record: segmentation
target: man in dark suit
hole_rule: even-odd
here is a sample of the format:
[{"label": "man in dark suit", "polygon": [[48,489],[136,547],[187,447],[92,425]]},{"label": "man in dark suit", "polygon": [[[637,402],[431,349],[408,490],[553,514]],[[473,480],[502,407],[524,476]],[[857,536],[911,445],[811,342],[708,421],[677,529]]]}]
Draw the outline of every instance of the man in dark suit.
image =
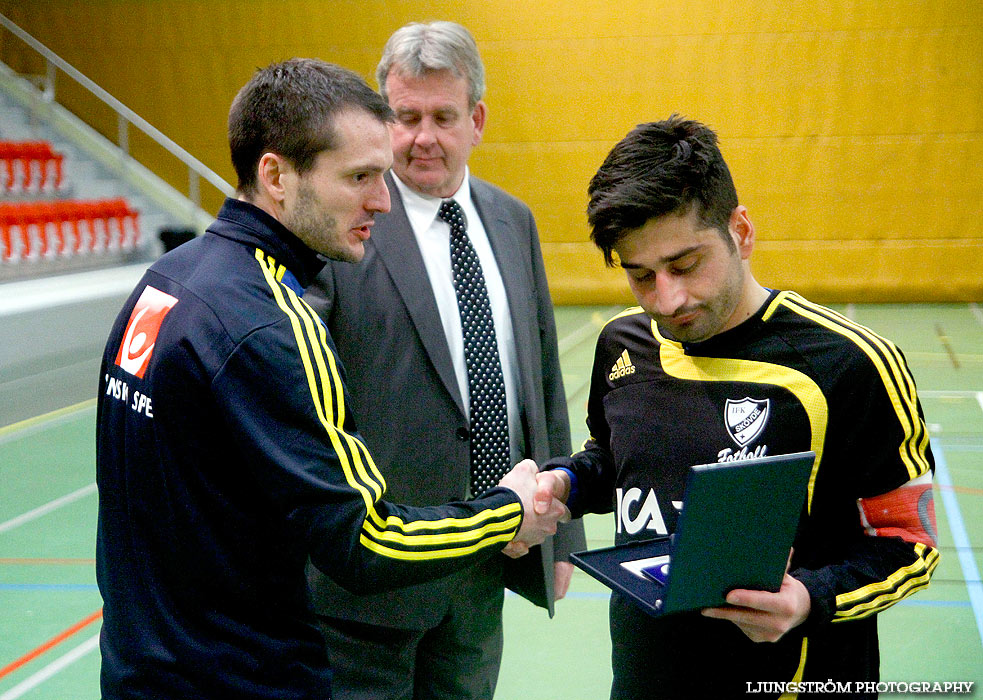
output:
[{"label": "man in dark suit", "polygon": [[[377,72],[381,92],[395,112],[393,172],[387,175],[393,210],[378,216],[361,265],[328,265],[305,297],[327,322],[347,370],[358,423],[395,500],[418,506],[479,495],[492,476],[475,474],[487,442],[504,441],[499,461],[512,464],[527,456],[539,462],[570,452],[569,428],[557,350],[555,323],[535,223],[528,207],[504,191],[469,175],[467,161],[485,126],[484,71],[473,39],[465,28],[450,22],[405,25],[389,39]],[[585,546],[581,522],[562,526],[555,537],[519,560],[498,557],[477,569],[385,596],[358,596],[348,593],[313,568],[310,573],[315,605],[328,646],[336,698],[491,699],[501,662],[503,586],[508,586],[553,613],[553,601],[565,595],[572,571],[566,555]],[[491,325],[476,327],[462,288],[490,309]],[[483,424],[486,392],[502,420],[490,430]],[[477,353],[489,360],[479,373],[471,363]],[[475,352],[472,346],[490,338],[491,347]],[[498,390],[485,389],[490,374]]]}]

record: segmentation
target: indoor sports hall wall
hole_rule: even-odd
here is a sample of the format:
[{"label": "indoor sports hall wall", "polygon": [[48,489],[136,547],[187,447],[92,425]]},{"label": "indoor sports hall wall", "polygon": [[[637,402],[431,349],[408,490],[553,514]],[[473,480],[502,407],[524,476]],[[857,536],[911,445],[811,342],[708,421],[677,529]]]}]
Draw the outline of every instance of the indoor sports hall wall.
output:
[{"label": "indoor sports hall wall", "polygon": [[[410,20],[451,19],[467,25],[476,37],[488,70],[489,123],[484,142],[471,159],[473,172],[507,188],[531,206],[538,220],[555,302],[580,304],[630,300],[621,272],[606,269],[588,240],[584,213],[587,182],[611,146],[636,124],[678,113],[707,122],[718,130],[741,197],[759,231],[753,266],[761,283],[795,289],[820,301],[983,300],[983,3],[958,0],[720,0],[541,0],[537,1],[427,0],[0,0],[0,10],[232,182],[224,126],[230,100],[256,67],[291,56],[317,56],[350,67],[370,80],[384,41],[393,30]],[[58,86],[61,98],[115,139],[116,122],[64,79]],[[0,56],[22,70],[41,70],[22,55],[8,35],[3,37]],[[131,148],[140,159],[164,162],[157,149],[131,134]],[[160,166],[180,189],[185,187],[185,170]],[[206,207],[215,211],[219,197],[207,192]]]}]

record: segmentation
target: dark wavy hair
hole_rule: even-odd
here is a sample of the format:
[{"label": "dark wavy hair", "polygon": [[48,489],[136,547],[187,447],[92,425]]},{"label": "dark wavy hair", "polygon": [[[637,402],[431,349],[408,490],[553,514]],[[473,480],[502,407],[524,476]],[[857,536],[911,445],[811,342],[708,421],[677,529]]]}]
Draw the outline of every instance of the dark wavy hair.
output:
[{"label": "dark wavy hair", "polygon": [[666,120],[638,125],[613,147],[588,186],[589,203],[587,211],[592,240],[604,254],[606,265],[614,266],[612,249],[628,233],[645,225],[650,219],[670,215],[685,215],[695,206],[700,224],[707,228],[716,228],[730,245],[735,246],[728,232],[730,215],[739,202],[730,172],[717,146],[717,135],[706,125],[674,115]]},{"label": "dark wavy hair", "polygon": [[336,114],[351,109],[361,109],[384,123],[392,121],[393,113],[383,99],[358,75],[339,66],[315,59],[295,58],[257,70],[253,77],[238,93],[231,106],[228,124],[228,132],[231,156],[238,180],[238,191],[248,196],[256,193],[258,163],[264,153],[273,152],[289,160],[299,173],[304,173],[313,167],[317,154],[338,146],[333,124]]}]

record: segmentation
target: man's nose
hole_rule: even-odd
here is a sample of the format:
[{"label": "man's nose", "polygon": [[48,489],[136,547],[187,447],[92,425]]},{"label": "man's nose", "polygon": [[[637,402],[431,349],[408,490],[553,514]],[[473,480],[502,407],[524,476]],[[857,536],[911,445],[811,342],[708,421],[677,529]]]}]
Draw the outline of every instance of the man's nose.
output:
[{"label": "man's nose", "polygon": [[653,307],[660,316],[671,316],[686,305],[687,294],[684,282],[679,278],[664,272],[659,272],[656,276],[656,282],[654,292]]},{"label": "man's nose", "polygon": [[424,148],[428,148],[432,146],[436,143],[436,136],[435,125],[431,119],[422,119],[419,124],[417,130],[414,140],[415,145]]},{"label": "man's nose", "polygon": [[391,201],[388,188],[383,177],[380,175],[365,205],[365,210],[375,213],[386,213],[390,211],[391,205]]}]

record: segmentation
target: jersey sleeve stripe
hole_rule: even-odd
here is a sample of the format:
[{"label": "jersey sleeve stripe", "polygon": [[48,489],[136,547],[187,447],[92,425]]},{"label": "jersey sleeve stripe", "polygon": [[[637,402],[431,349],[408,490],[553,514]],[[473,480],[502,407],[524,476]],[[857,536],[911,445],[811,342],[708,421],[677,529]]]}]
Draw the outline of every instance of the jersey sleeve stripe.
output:
[{"label": "jersey sleeve stripe", "polygon": [[[925,452],[928,442],[928,432],[918,414],[914,380],[896,345],[863,326],[827,308],[811,303],[796,295],[792,295],[794,300],[834,321],[838,321],[845,328],[851,329],[869,341],[872,349],[879,351],[890,368],[897,394],[891,398],[902,425],[909,421],[912,428],[911,439],[904,442],[902,447],[907,450],[912,463],[922,465],[922,470],[912,474],[909,467],[909,476],[914,477],[929,470],[929,466]],[[885,386],[889,387],[886,379]]]},{"label": "jersey sleeve stripe", "polygon": [[463,518],[447,518],[423,521],[413,521],[406,523],[394,516],[387,517],[385,523],[386,528],[392,525],[399,526],[404,532],[411,532],[422,530],[461,528],[473,528],[493,519],[512,518],[519,512],[518,503],[514,510],[508,508],[504,513],[501,509],[483,510],[471,516]]},{"label": "jersey sleeve stripe", "polygon": [[[277,266],[275,260],[268,256],[264,259],[261,255],[261,251],[257,250],[257,258],[264,269],[264,272],[268,272],[267,281],[273,291],[279,305],[284,309],[285,305],[283,293],[286,289],[273,284],[268,275],[279,283],[287,269],[283,266]],[[317,388],[311,387],[312,395],[324,397],[319,403],[324,415],[333,417],[332,423],[343,424],[343,413],[335,419],[333,415],[337,403],[333,397],[330,383],[326,385],[322,384]],[[311,351],[306,342],[301,344],[301,340],[304,336],[298,332],[297,323],[298,319],[295,315],[290,315],[292,326],[302,354]],[[323,379],[325,373],[322,366],[321,372],[316,375],[312,372],[306,356],[303,356],[308,382]]]},{"label": "jersey sleeve stripe", "polygon": [[912,403],[915,396],[915,387],[914,380],[907,368],[899,350],[895,344],[852,320],[830,309],[808,301],[792,293],[792,299],[804,307],[809,308],[831,320],[840,323],[844,328],[848,328],[853,330],[870,341],[873,348],[879,351],[890,369],[899,391]]},{"label": "jersey sleeve stripe", "polygon": [[[360,539],[363,543],[373,541],[380,535],[393,538],[406,546],[419,548],[420,559],[429,559],[435,554],[440,557],[462,556],[512,538],[521,520],[521,504],[513,503],[487,510],[481,519],[463,518],[462,528],[473,528],[457,533],[435,532],[446,528],[453,518],[443,518],[435,521],[419,520],[406,523],[394,516],[383,519],[376,510],[375,503],[382,498],[384,486],[368,472],[379,473],[363,443],[346,432],[338,419],[343,413],[343,394],[340,377],[333,353],[327,347],[323,330],[320,337],[316,329],[320,324],[312,320],[310,307],[302,303],[290,289],[279,284],[262,251],[257,248],[256,257],[276,301],[291,323],[317,415],[332,443],[347,483],[362,496],[367,516]],[[336,393],[335,412],[328,417],[321,399],[322,387],[333,386],[340,388]],[[474,528],[476,523],[499,518],[507,532],[497,533],[498,528],[486,524]],[[471,547],[446,549],[442,546],[456,543],[463,538],[475,541]],[[398,550],[377,543],[370,549],[384,555]]]},{"label": "jersey sleeve stripe", "polygon": [[926,588],[939,561],[939,551],[918,542],[915,546],[915,551],[918,557],[911,565],[901,568],[883,581],[871,584],[852,592],[841,594],[836,598],[837,611],[834,615],[833,622],[861,619],[882,611],[918,591]]},{"label": "jersey sleeve stripe", "polygon": [[360,536],[360,543],[368,549],[387,558],[404,560],[417,561],[468,556],[489,546],[507,544],[514,536],[510,533],[503,534],[487,538],[481,542],[468,546],[449,549],[432,549],[425,551],[412,551],[396,549],[373,541],[364,534]]},{"label": "jersey sleeve stripe", "polygon": [[[309,335],[305,335],[298,313],[287,303],[283,292],[291,292],[276,281],[274,273],[264,261],[264,253],[257,248],[256,255],[277,303],[287,316],[293,329],[301,360],[304,367],[315,410],[331,441],[347,480],[350,485],[361,493],[370,514],[374,512],[372,506],[374,499],[372,493],[376,494],[376,498],[381,497],[382,491],[380,484],[366,484],[356,481],[351,471],[352,437],[345,434],[338,419],[338,414],[326,413],[324,404],[320,398],[322,392],[320,388],[331,384],[331,380],[337,376],[336,366],[331,368],[335,377],[325,377],[324,373],[316,374],[311,362],[312,347],[308,342]],[[342,443],[342,435],[346,438],[347,446]]]},{"label": "jersey sleeve stripe", "polygon": [[769,304],[768,307],[762,317],[763,321],[767,322],[778,309],[784,304],[785,300],[792,292],[786,291],[780,291]]},{"label": "jersey sleeve stripe", "polygon": [[421,534],[409,536],[399,532],[389,530],[381,531],[374,528],[370,523],[366,523],[365,531],[374,541],[413,546],[432,545],[436,546],[469,542],[479,541],[491,534],[499,534],[513,531],[519,524],[519,516],[516,515],[506,520],[486,523],[480,527],[458,532],[446,532],[434,534]]},{"label": "jersey sleeve stripe", "polygon": [[898,448],[900,457],[908,472],[909,478],[914,478],[930,470],[926,449],[928,444],[926,427],[918,412],[913,380],[899,352],[893,344],[869,330],[830,310],[807,301],[790,292],[785,298],[784,303],[791,311],[809,319],[850,340],[871,360],[879,375],[905,436]]},{"label": "jersey sleeve stripe", "polygon": [[645,314],[645,311],[639,306],[634,306],[625,309],[606,321],[602,327],[602,329],[613,322],[617,320],[625,317],[634,315]]},{"label": "jersey sleeve stripe", "polygon": [[[322,386],[329,386],[335,397],[334,404],[336,408],[333,424],[337,426],[350,455],[352,463],[361,482],[371,488],[377,501],[385,491],[385,483],[382,477],[363,442],[344,430],[345,415],[346,411],[342,383],[334,355],[327,349],[325,339],[318,333],[319,329],[323,334],[323,328],[314,317],[314,312],[307,304],[301,301],[291,289],[285,288],[289,300],[294,311],[304,324],[305,336],[315,360]],[[326,388],[325,395],[330,393]]]},{"label": "jersey sleeve stripe", "polygon": [[938,559],[938,552],[933,548],[917,542],[913,547],[917,557],[913,563],[899,569],[883,581],[875,582],[854,591],[839,594],[837,598],[838,605],[853,604],[870,600],[872,598],[897,589],[899,584],[913,575],[917,575],[927,568],[927,562]]},{"label": "jersey sleeve stripe", "polygon": [[[292,300],[298,312],[310,321],[312,347],[318,356],[325,356],[330,367],[330,375],[332,379],[332,389],[338,409],[337,425],[343,427],[346,413],[344,394],[344,389],[334,355],[328,348],[326,327],[318,319],[315,311],[302,299],[292,294]],[[382,490],[379,495],[385,492],[387,486],[383,475],[378,469],[366,447],[362,441],[353,439],[351,445],[362,455],[359,464],[366,464],[371,474],[371,479],[367,475],[363,476],[368,482],[378,484]]]}]

